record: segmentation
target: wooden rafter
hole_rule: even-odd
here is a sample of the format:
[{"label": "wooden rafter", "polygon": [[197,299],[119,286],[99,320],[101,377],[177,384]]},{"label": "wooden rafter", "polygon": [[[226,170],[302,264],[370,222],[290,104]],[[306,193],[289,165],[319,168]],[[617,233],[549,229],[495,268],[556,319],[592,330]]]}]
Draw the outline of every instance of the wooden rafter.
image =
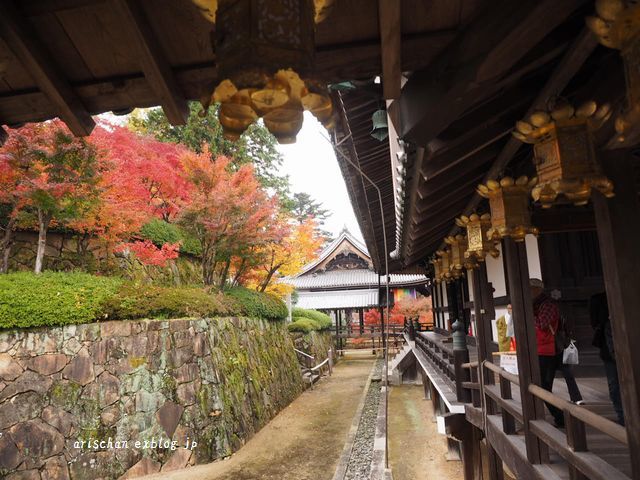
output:
[{"label": "wooden rafter", "polygon": [[[493,2],[460,36],[451,47],[423,71],[415,73],[406,83],[397,101],[401,120],[399,132],[401,137],[421,145],[426,145],[471,106],[481,99],[495,91],[496,81],[507,72],[548,34],[582,4],[584,0],[568,0],[518,1],[503,0]],[[478,63],[477,59],[491,59],[495,58],[499,63],[485,61]],[[505,43],[506,38],[518,40]],[[536,25],[535,28],[524,28],[528,25]],[[452,71],[458,71],[455,76],[450,75]],[[491,78],[486,77],[491,72]]]},{"label": "wooden rafter", "polygon": [[56,107],[56,112],[75,135],[84,136],[90,134],[95,124],[90,115],[65,78],[58,70],[57,66],[51,61],[51,57],[37,39],[36,33],[19,13],[11,1],[1,1],[0,6],[0,34],[13,53],[29,72],[40,89]]},{"label": "wooden rafter", "polygon": [[143,9],[138,0],[116,0],[115,3],[127,28],[131,31],[136,39],[142,68],[146,78],[159,99],[161,105],[170,123],[177,125],[185,124],[188,117],[189,109],[185,98],[176,80],[148,21]]},{"label": "wooden rafter", "polygon": [[382,77],[383,93],[384,98],[388,100],[400,97],[401,80],[401,2],[397,0],[378,0],[378,12],[381,46]]}]

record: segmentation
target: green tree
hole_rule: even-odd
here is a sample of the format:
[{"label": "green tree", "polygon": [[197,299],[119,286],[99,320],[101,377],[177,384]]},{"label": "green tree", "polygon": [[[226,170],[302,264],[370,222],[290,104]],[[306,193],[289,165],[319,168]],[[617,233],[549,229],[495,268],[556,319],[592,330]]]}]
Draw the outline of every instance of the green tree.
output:
[{"label": "green tree", "polygon": [[130,116],[129,125],[134,131],[154,136],[160,141],[183,144],[193,151],[201,154],[206,144],[213,160],[221,155],[231,159],[231,167],[236,170],[247,164],[253,165],[255,174],[261,185],[276,192],[285,205],[289,206],[289,176],[278,174],[283,160],[277,149],[277,139],[260,123],[252,124],[237,142],[225,139],[218,118],[218,105],[212,106],[205,116],[199,116],[203,109],[198,102],[190,102],[190,114],[186,125],[180,126],[171,125],[162,110],[158,108],[137,112]]},{"label": "green tree", "polygon": [[322,208],[322,204],[314,199],[307,193],[301,192],[294,194],[291,200],[291,205],[290,210],[294,218],[301,224],[310,218],[313,218],[318,224],[322,224],[331,214],[327,209]]}]

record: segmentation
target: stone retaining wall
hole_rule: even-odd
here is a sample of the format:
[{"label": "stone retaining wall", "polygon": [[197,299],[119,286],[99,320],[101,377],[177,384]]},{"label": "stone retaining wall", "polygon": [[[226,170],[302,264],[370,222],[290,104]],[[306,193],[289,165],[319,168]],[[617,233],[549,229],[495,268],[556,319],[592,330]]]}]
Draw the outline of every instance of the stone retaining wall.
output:
[{"label": "stone retaining wall", "polygon": [[[0,332],[0,477],[8,480],[95,479],[129,478],[148,473],[171,470],[228,456],[244,443],[302,391],[302,382],[291,338],[283,322],[269,322],[251,319],[225,318],[109,322],[24,331]],[[153,441],[164,440],[166,448],[154,447]],[[168,439],[177,442],[172,451]]]},{"label": "stone retaining wall", "polygon": [[327,357],[328,350],[331,348],[334,353],[334,360],[336,360],[335,349],[333,342],[332,333],[329,331],[314,331],[307,334],[296,332],[291,333],[294,342],[295,348],[315,357],[317,363],[324,361]]}]

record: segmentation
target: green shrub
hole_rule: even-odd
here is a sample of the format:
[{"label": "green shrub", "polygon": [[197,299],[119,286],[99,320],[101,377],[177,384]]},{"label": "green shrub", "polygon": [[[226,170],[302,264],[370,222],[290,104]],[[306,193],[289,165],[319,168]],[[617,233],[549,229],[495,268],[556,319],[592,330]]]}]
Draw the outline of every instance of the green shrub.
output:
[{"label": "green shrub", "polygon": [[324,330],[332,328],[332,321],[330,316],[319,311],[315,310],[308,309],[304,309],[297,307],[292,310],[292,317],[304,317],[313,320],[318,326],[317,330]]},{"label": "green shrub", "polygon": [[309,333],[313,331],[319,330],[319,325],[313,320],[308,318],[300,317],[296,317],[293,322],[287,325],[289,331],[294,332]]},{"label": "green shrub", "polygon": [[251,317],[262,318],[270,320],[280,320],[285,319],[288,315],[288,310],[286,304],[280,299],[272,294],[259,292],[241,287],[235,287],[226,292],[229,297],[235,299],[244,316]]},{"label": "green shrub", "polygon": [[154,219],[142,226],[140,233],[141,236],[158,246],[168,243],[181,243],[180,252],[190,254],[196,256],[200,256],[202,252],[202,248],[199,240],[176,224],[172,224],[160,219]]},{"label": "green shrub", "polygon": [[201,288],[181,287],[162,287],[150,285],[141,285],[128,283],[122,286],[114,296],[105,300],[102,305],[102,312],[107,319],[165,318],[198,317],[236,316],[241,313],[238,308],[237,303],[221,294],[211,294]]},{"label": "green shrub", "polygon": [[15,273],[0,275],[0,329],[75,324],[91,322],[101,318],[101,304],[107,298],[113,296],[123,282],[119,279],[110,277],[102,277],[81,273],[47,272],[37,275],[30,272]]}]

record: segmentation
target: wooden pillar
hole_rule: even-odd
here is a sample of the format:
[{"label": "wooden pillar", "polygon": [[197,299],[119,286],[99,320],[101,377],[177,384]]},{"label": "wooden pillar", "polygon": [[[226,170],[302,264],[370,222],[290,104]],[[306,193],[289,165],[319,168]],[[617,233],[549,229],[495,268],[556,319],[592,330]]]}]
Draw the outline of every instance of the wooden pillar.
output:
[{"label": "wooden pillar", "polygon": [[[614,184],[615,198],[607,199],[597,192],[593,192],[593,202],[602,261],[605,284],[611,321],[625,423],[631,452],[640,452],[640,446],[640,289],[640,204],[634,166],[638,167],[638,159],[633,157],[631,151],[621,150],[601,153],[601,161],[604,171]],[[632,478],[640,480],[640,455],[631,455]]]},{"label": "wooden pillar", "polygon": [[464,480],[480,480],[482,476],[481,435],[480,430],[469,423],[466,423],[461,444]]},{"label": "wooden pillar", "polygon": [[[476,320],[476,342],[479,366],[486,360],[492,362],[492,353],[493,347],[491,322],[495,317],[495,311],[493,299],[493,288],[487,277],[486,263],[481,262],[479,267],[473,271],[474,312]],[[501,460],[492,446],[487,441],[488,472],[490,480],[500,480],[504,478],[504,473]],[[484,415],[498,413],[492,401],[487,402],[487,398],[484,393],[484,384],[494,384],[494,374],[481,368],[480,386],[481,390],[481,403]]]},{"label": "wooden pillar", "polygon": [[503,249],[506,266],[514,323],[514,331],[516,340],[519,377],[527,458],[532,464],[546,463],[548,459],[548,449],[530,430],[529,421],[545,418],[543,402],[530,394],[528,390],[530,384],[540,385],[541,381],[535,332],[533,308],[530,290],[527,257],[525,242],[516,242],[510,238],[504,238],[503,243]]},{"label": "wooden pillar", "polygon": [[360,334],[362,335],[364,332],[364,308],[360,308],[359,311],[359,326]]}]

